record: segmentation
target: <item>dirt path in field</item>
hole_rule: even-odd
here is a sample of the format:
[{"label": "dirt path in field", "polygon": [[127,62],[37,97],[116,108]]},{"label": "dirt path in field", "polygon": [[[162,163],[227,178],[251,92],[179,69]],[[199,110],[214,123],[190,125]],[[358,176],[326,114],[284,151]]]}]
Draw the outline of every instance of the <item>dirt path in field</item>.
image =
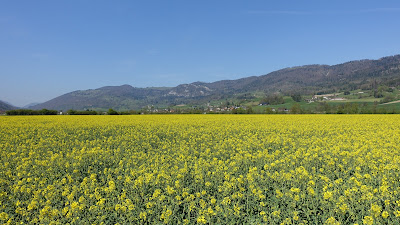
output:
[{"label": "dirt path in field", "polygon": [[396,100],[398,101],[394,101],[381,104],[381,105],[390,104],[396,103],[400,103],[400,100]]}]

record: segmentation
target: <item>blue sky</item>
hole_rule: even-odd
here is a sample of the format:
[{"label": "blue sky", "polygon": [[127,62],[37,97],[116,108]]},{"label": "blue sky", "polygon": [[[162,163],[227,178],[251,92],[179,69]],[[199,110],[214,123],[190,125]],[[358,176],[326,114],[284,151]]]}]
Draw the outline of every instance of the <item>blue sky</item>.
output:
[{"label": "blue sky", "polygon": [[71,91],[98,88],[103,86],[129,84],[136,87],[171,86],[198,81],[210,82],[225,79],[236,79],[249,76],[265,74],[283,68],[311,64],[326,64],[331,65],[359,59],[377,59],[384,56],[400,54],[400,1],[339,0],[333,1],[318,0],[314,1],[283,0],[279,1],[241,1],[229,0],[175,1],[171,0],[123,1],[82,0],[58,1],[27,0],[13,1],[0,1],[0,99],[19,106],[34,102],[43,102]]}]

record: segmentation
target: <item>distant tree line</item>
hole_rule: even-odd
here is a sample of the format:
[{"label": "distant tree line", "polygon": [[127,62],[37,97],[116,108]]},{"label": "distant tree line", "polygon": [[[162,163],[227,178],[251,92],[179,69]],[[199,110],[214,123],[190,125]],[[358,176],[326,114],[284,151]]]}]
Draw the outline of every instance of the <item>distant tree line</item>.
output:
[{"label": "distant tree line", "polygon": [[58,113],[58,111],[57,110],[53,110],[43,109],[39,110],[23,109],[17,109],[13,110],[10,110],[6,111],[6,115],[57,115]]},{"label": "distant tree line", "polygon": [[288,112],[294,114],[351,114],[396,114],[400,113],[400,111],[390,107],[378,107],[378,102],[374,102],[372,105],[365,103],[347,103],[335,105],[328,104],[327,102],[320,102],[315,108],[311,109],[304,109],[297,103],[293,105]]},{"label": "distant tree line", "polygon": [[[142,110],[118,111],[111,109],[105,112],[104,111],[86,110],[68,110],[65,114],[72,115],[126,115],[149,114],[201,114],[205,113],[210,114],[399,114],[400,110],[395,107],[379,107],[378,103],[383,103],[382,102],[374,102],[373,104],[361,103],[328,104],[327,102],[320,102],[316,107],[310,108],[304,108],[297,102],[289,108],[282,107],[278,108],[267,107],[263,110],[255,110],[251,107],[236,107],[229,111],[210,111],[206,108],[199,108],[177,109],[172,110],[168,109],[154,111],[143,109]],[[20,109],[10,110],[6,111],[6,115],[57,115],[59,111],[44,109],[40,110]]]},{"label": "distant tree line", "polygon": [[279,95],[269,95],[267,96],[260,101],[260,104],[265,105],[273,105],[284,104],[285,102],[283,96]]},{"label": "distant tree line", "polygon": [[71,109],[66,112],[69,115],[130,115],[139,114],[142,112],[140,111],[131,110],[129,111],[117,111],[111,108],[107,111],[107,112],[91,110],[75,110]]},{"label": "distant tree line", "polygon": [[239,107],[234,109],[233,109],[231,113],[234,114],[255,114],[255,113],[252,108],[253,107],[247,107],[246,109]]},{"label": "distant tree line", "polygon": [[100,114],[96,111],[92,110],[84,110],[82,111],[70,109],[70,111],[69,109],[66,113],[69,115],[97,115]]}]

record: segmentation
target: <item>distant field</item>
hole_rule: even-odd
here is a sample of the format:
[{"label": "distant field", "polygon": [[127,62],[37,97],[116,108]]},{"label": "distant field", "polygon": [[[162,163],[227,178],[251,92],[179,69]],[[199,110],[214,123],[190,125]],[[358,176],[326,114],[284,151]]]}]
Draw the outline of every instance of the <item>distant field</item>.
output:
[{"label": "distant field", "polygon": [[0,223],[24,224],[242,224],[400,224],[400,115],[141,115],[137,116],[62,116],[0,117]]},{"label": "distant field", "polygon": [[383,105],[392,104],[400,103],[400,100],[396,100],[398,101],[394,101],[381,104]]}]

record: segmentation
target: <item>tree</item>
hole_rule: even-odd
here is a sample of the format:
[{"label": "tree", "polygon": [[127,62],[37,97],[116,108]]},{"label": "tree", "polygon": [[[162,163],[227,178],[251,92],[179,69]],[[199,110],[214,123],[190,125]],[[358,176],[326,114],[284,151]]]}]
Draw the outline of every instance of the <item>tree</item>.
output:
[{"label": "tree", "polygon": [[267,114],[271,114],[275,113],[272,108],[268,107],[265,109],[265,113]]},{"label": "tree", "polygon": [[239,107],[237,108],[236,108],[232,110],[232,114],[245,114],[246,112],[246,110],[242,109],[244,108]]},{"label": "tree", "polygon": [[79,111],[71,109],[66,112],[69,115],[98,115],[98,112],[93,110],[89,110]]},{"label": "tree", "polygon": [[6,111],[6,114],[9,115],[57,115],[58,111],[54,110],[50,110],[46,109],[39,110],[21,109],[15,109],[17,110],[12,110]]},{"label": "tree", "polygon": [[119,115],[119,113],[111,108],[110,108],[107,113],[109,115]]},{"label": "tree", "polygon": [[78,111],[71,109],[66,112],[68,115],[76,115],[76,112]]},{"label": "tree", "polygon": [[298,93],[294,94],[292,94],[291,97],[295,102],[300,102],[302,100],[302,96]]},{"label": "tree", "polygon": [[249,107],[246,109],[246,113],[249,114],[253,114],[254,112],[252,108],[253,107]]},{"label": "tree", "polygon": [[40,115],[57,115],[58,112],[59,111],[55,110],[41,109],[43,110],[39,110],[38,113]]},{"label": "tree", "polygon": [[323,102],[319,102],[319,103],[316,107],[317,112],[322,112],[327,114],[332,113],[332,110],[334,110],[333,107],[326,102],[325,101]]},{"label": "tree", "polygon": [[384,96],[382,91],[374,90],[374,97],[376,98],[380,98],[384,97]]},{"label": "tree", "polygon": [[293,114],[300,114],[302,111],[300,105],[301,104],[296,103],[291,107],[290,112]]},{"label": "tree", "polygon": [[278,95],[270,95],[268,96],[267,96],[259,102],[261,103],[259,104],[275,105],[282,104],[286,103],[285,102],[282,96]]}]

